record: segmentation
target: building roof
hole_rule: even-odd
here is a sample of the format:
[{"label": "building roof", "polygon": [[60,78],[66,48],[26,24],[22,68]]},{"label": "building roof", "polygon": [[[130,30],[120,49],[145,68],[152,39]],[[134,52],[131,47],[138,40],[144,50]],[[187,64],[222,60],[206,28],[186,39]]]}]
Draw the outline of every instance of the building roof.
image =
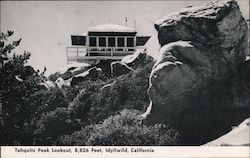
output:
[{"label": "building roof", "polygon": [[150,38],[152,36],[136,36],[136,46],[144,46]]},{"label": "building roof", "polygon": [[90,32],[136,32],[136,29],[129,27],[119,25],[110,23],[108,23],[106,24],[101,25],[94,27],[92,27],[87,30]]},{"label": "building roof", "polygon": [[85,32],[80,35],[82,36],[87,36],[88,34],[88,32]]}]

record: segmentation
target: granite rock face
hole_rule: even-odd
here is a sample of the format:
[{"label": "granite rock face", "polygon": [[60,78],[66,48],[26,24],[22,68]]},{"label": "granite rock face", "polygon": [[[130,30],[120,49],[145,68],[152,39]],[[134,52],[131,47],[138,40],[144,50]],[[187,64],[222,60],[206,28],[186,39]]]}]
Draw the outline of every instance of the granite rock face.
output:
[{"label": "granite rock face", "polygon": [[140,68],[144,68],[145,66],[146,65],[153,62],[154,61],[153,57],[149,56],[146,52],[147,51],[138,51],[134,53],[135,54],[125,56],[121,61],[122,62],[129,66],[130,67],[135,70],[135,69]]},{"label": "granite rock face", "polygon": [[230,132],[224,135],[219,138],[208,143],[204,144],[204,146],[250,146],[250,134],[249,136],[250,130],[250,118],[247,118],[240,124],[239,125],[234,127]]},{"label": "granite rock face", "polygon": [[120,61],[114,61],[116,62],[112,62],[110,65],[111,69],[111,75],[112,77],[116,77],[120,76],[124,74],[126,74],[132,71],[134,71],[133,69],[128,66],[124,63]]},{"label": "granite rock face", "polygon": [[70,84],[72,85],[70,86],[74,86],[83,81],[91,79],[97,79],[100,73],[102,73],[102,69],[95,67],[93,67],[88,70],[84,72],[74,76],[74,78],[73,76]]},{"label": "granite rock face", "polygon": [[159,41],[162,47],[159,53],[159,57],[154,66],[150,78],[149,96],[152,102],[152,108],[150,114],[147,119],[148,122],[159,123],[168,123],[173,127],[180,131],[181,137],[181,144],[186,145],[194,145],[203,144],[216,138],[229,131],[233,125],[237,125],[246,118],[247,118],[250,112],[250,99],[249,82],[246,78],[246,72],[250,70],[247,66],[246,55],[248,53],[247,36],[247,24],[242,16],[237,3],[233,0],[227,0],[225,1],[214,1],[202,6],[198,7],[187,8],[177,13],[171,14],[156,22],[155,27],[157,29]]},{"label": "granite rock face", "polygon": [[117,77],[128,73],[132,71],[140,71],[140,70],[145,68],[148,65],[152,64],[154,61],[153,57],[149,56],[146,52],[147,51],[138,51],[133,54],[125,56],[121,61],[115,61],[110,64],[111,72],[111,76],[113,77]]}]

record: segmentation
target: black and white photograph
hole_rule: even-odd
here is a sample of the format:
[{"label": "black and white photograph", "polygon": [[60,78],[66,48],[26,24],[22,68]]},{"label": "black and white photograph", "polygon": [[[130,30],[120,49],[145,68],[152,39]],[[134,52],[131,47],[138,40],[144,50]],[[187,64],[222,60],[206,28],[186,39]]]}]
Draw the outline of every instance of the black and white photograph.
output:
[{"label": "black and white photograph", "polygon": [[[59,146],[72,147],[120,146],[124,148],[90,149],[94,152],[154,152],[154,147],[160,146],[167,147],[240,147],[245,148],[250,146],[250,90],[249,16],[249,0],[211,0],[123,1],[65,1],[0,1],[0,27],[1,31],[0,40],[1,64],[0,68],[1,80],[1,103],[0,107],[1,135],[1,148],[11,146],[17,147],[14,152],[33,152],[20,147],[25,146],[32,146],[55,147]],[[73,150],[59,149],[63,152],[84,152],[89,148],[76,148]],[[47,152],[45,148],[38,148],[38,152]],[[125,148],[136,146],[147,148]],[[58,150],[49,148],[50,152]]]}]

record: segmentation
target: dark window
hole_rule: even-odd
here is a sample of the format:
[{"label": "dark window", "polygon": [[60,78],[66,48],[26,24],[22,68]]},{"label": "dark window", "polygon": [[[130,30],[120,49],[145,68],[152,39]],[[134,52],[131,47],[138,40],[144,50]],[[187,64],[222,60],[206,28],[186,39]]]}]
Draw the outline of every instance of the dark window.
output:
[{"label": "dark window", "polygon": [[108,46],[111,47],[115,47],[115,38],[111,37],[109,37],[108,40]]},{"label": "dark window", "polygon": [[106,38],[104,37],[100,37],[99,40],[99,46],[102,47],[106,47]]},{"label": "dark window", "polygon": [[125,46],[124,43],[124,38],[118,38],[118,47],[124,47]]},{"label": "dark window", "polygon": [[127,38],[127,47],[134,47],[134,38]]},{"label": "dark window", "polygon": [[96,46],[96,37],[90,37],[89,40],[89,46],[94,47]]},{"label": "dark window", "polygon": [[85,45],[86,37],[87,36],[74,36],[72,35],[71,37],[72,41],[72,45],[83,45],[84,46]]}]

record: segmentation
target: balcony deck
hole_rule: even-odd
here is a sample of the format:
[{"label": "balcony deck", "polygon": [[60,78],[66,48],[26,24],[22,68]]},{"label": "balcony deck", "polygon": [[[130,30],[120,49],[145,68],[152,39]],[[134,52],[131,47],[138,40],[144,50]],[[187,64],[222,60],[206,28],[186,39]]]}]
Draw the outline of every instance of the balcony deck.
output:
[{"label": "balcony deck", "polygon": [[[67,62],[78,62],[92,60],[99,60],[108,59],[117,60],[121,60],[124,56],[133,54],[137,49],[138,51],[138,47],[95,47],[77,46],[71,46],[66,48]],[[145,47],[139,47],[139,49],[145,49]]]}]

